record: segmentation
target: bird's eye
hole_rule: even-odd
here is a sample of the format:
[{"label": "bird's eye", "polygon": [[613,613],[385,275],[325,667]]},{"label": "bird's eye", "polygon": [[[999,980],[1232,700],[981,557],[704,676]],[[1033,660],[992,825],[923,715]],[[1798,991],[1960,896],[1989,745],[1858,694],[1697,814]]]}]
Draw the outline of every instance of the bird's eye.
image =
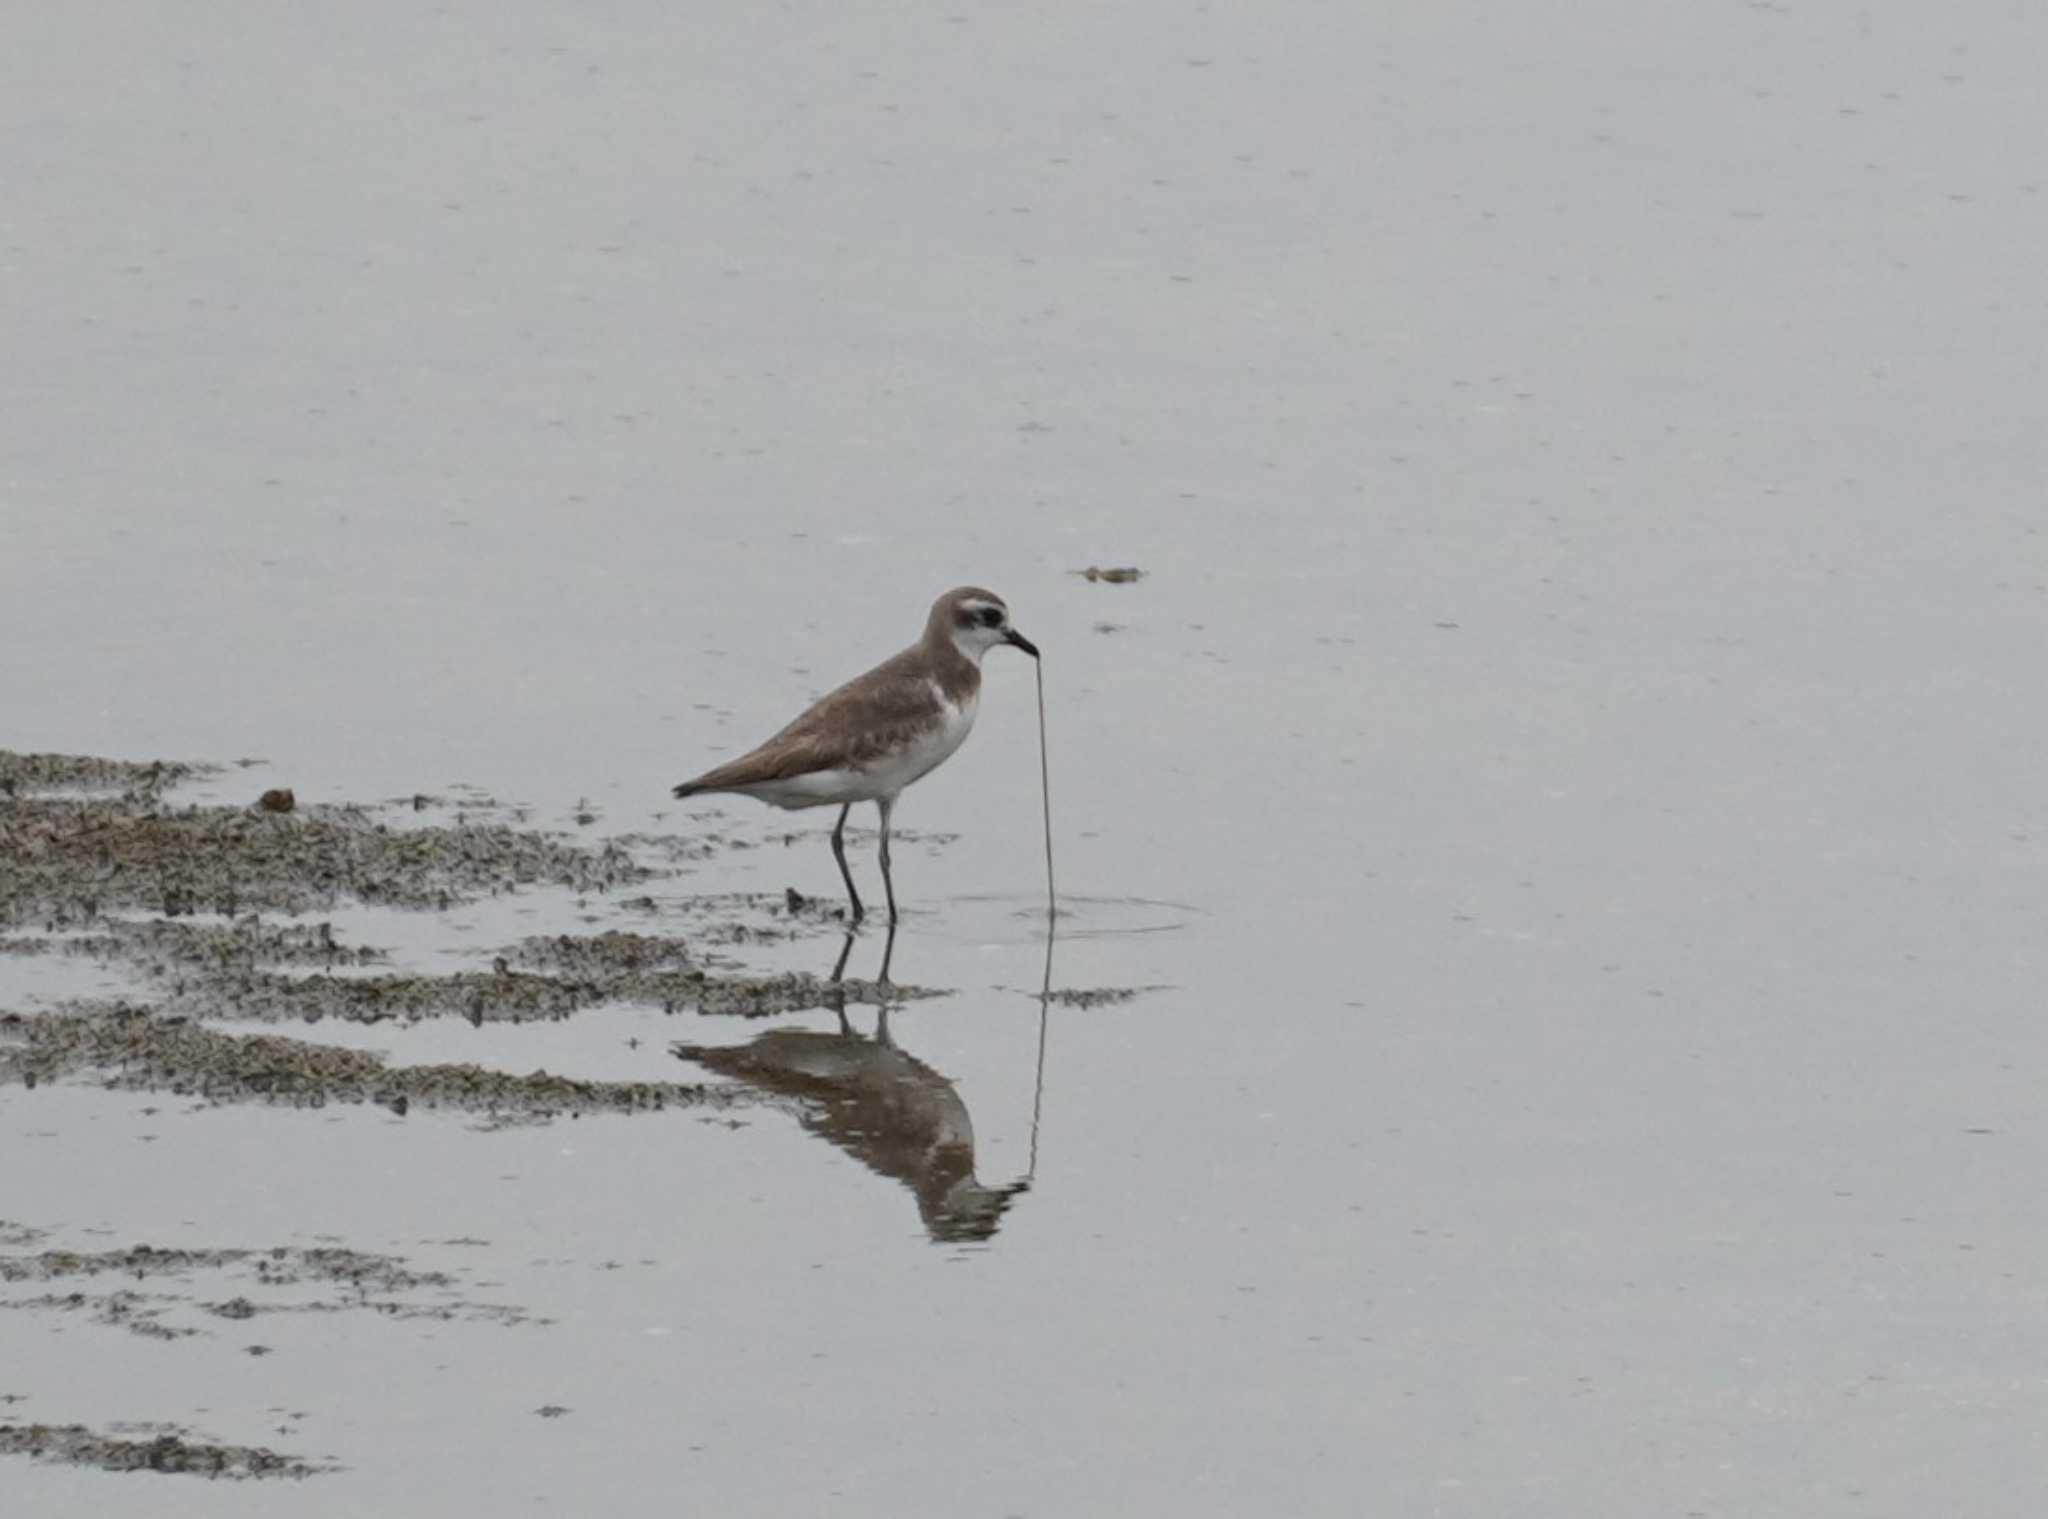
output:
[{"label": "bird's eye", "polygon": [[985,608],[979,613],[978,620],[983,626],[993,628],[1001,625],[1003,618],[1002,612],[994,608]]}]

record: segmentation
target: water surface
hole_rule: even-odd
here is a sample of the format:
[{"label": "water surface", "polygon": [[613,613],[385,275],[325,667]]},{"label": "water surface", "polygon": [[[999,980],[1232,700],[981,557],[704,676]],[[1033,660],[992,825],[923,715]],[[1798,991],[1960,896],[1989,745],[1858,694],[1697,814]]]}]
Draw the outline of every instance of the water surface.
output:
[{"label": "water surface", "polygon": [[[136,6],[44,13],[0,62],[9,175],[0,678],[11,748],[266,763],[199,782],[177,800],[367,801],[465,785],[583,839],[713,828],[747,842],[653,888],[662,922],[696,892],[836,892],[822,816],[670,803],[667,790],[910,638],[941,588],[988,583],[1045,651],[1065,925],[1052,984],[1150,991],[1042,1017],[1036,727],[1027,662],[993,655],[974,739],[899,808],[897,978],[951,994],[895,1007],[756,1021],[601,1007],[556,1024],[319,1029],[403,1057],[656,1081],[701,1079],[669,1046],[842,1039],[791,1058],[950,1081],[1000,1206],[935,1231],[930,1201],[801,1102],[493,1128],[458,1115],[218,1104],[69,1083],[0,1093],[6,1217],[50,1248],[350,1246],[459,1276],[451,1293],[548,1322],[289,1314],[167,1343],[45,1311],[0,1314],[0,1393],[16,1421],[176,1424],[333,1463],[289,1496],[302,1513],[693,1512],[2019,1514],[2044,1414],[2039,870],[2042,357],[2039,20],[1987,2],[1904,19],[1853,6],[1173,9],[982,12],[418,10],[375,2],[317,22],[269,15],[210,30]],[[620,901],[538,891],[426,916],[343,911],[342,932],[445,969],[521,937],[643,923]],[[20,1513],[234,1513],[278,1501],[266,1488],[11,1461],[0,1487]],[[0,1007],[45,1009],[92,968],[2,959]],[[827,925],[733,953],[753,968],[828,973],[841,943]],[[1071,574],[1113,563],[1149,572],[1131,586]]]}]

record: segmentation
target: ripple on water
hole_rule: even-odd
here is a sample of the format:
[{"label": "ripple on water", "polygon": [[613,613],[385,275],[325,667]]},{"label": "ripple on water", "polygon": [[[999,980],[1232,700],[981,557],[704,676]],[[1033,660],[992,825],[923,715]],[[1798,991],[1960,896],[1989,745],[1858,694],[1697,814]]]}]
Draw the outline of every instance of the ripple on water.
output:
[{"label": "ripple on water", "polygon": [[[1057,931],[1059,940],[1080,940],[1181,932],[1203,916],[1202,910],[1190,904],[1135,896],[1061,895],[1058,899]],[[943,922],[935,930],[940,936],[975,943],[1034,943],[1043,941],[1045,926],[1044,896],[1021,893],[951,897]]]}]

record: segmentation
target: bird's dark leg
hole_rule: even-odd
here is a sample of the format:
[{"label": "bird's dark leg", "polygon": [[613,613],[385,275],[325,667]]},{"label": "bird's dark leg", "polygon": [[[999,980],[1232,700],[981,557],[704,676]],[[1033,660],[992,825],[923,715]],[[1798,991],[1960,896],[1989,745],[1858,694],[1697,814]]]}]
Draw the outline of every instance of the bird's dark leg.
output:
[{"label": "bird's dark leg", "polygon": [[843,807],[831,836],[831,846],[842,875],[852,907],[852,920],[857,923],[864,917],[864,910],[847,863],[844,846],[843,832],[851,804],[847,802]]},{"label": "bird's dark leg", "polygon": [[879,857],[889,913],[889,921],[892,927],[897,923],[898,915],[893,893],[890,853],[890,821],[895,799],[889,797],[877,799],[877,804],[880,817],[880,834]]},{"label": "bird's dark leg", "polygon": [[851,1035],[852,1030],[846,1016],[846,1002],[842,979],[856,936],[852,929],[848,928],[844,936],[844,941],[827,983],[828,987],[826,1004],[836,1012],[842,1033]]},{"label": "bird's dark leg", "polygon": [[890,984],[890,969],[896,937],[896,925],[893,919],[888,926],[883,957],[877,980],[877,986],[887,988]]}]

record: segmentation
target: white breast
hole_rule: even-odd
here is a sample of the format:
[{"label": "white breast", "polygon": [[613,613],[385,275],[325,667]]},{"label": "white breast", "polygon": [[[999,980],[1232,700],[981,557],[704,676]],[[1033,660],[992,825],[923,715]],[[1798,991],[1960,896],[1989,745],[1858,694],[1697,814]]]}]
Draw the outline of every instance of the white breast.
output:
[{"label": "white breast", "polygon": [[896,753],[876,760],[866,768],[876,795],[891,795],[923,777],[958,750],[972,729],[979,704],[974,693],[957,703],[948,700],[936,681],[931,684],[937,710],[936,722],[920,730],[912,742]]}]

